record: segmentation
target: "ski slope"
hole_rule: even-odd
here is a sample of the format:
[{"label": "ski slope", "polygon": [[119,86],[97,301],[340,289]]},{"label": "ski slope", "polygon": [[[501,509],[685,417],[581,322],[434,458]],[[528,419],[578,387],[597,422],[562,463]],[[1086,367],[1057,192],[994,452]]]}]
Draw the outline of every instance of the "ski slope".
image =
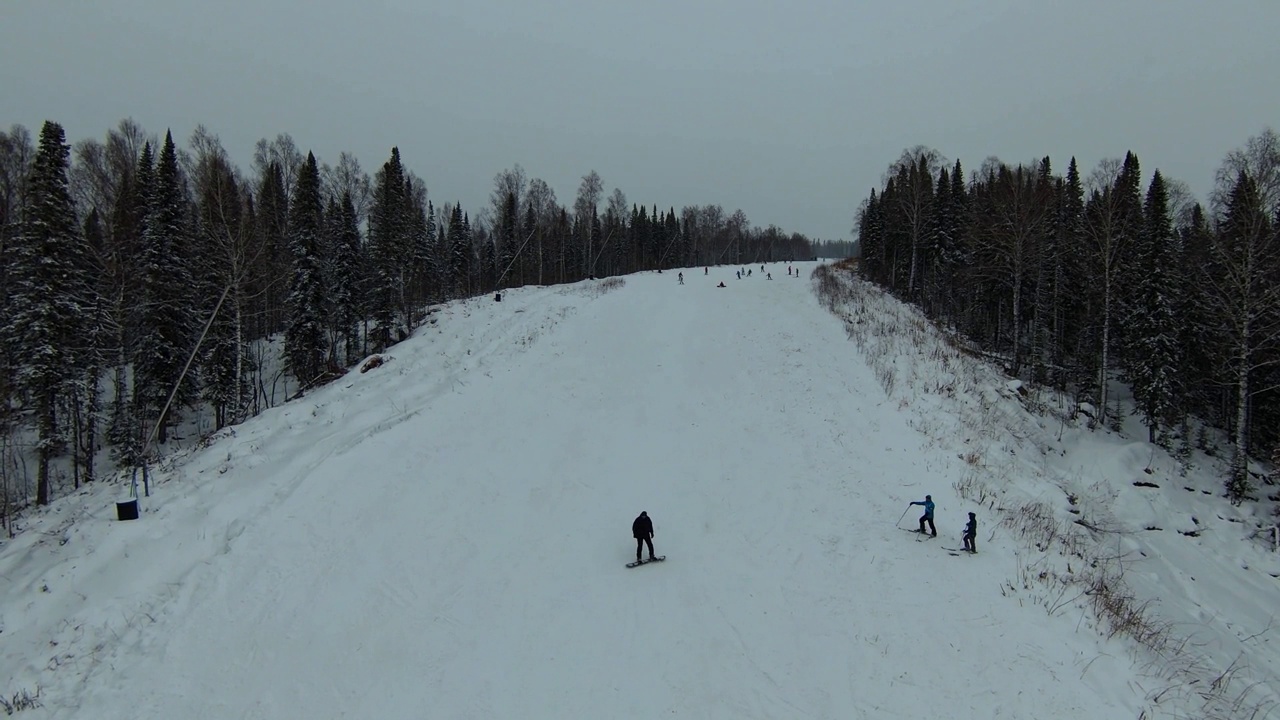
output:
[{"label": "ski slope", "polygon": [[[1079,611],[1050,613],[1019,584],[1020,541],[997,527],[987,508],[962,502],[953,487],[968,467],[955,450],[929,437],[906,402],[888,395],[838,318],[818,304],[805,262],[800,279],[772,264],[773,277],[734,278],[734,268],[690,269],[681,287],[674,271],[562,287],[522,289],[445,306],[378,369],[356,373],[221,434],[214,442],[171,459],[139,522],[113,520],[122,485],[95,486],[60,502],[0,549],[0,664],[1,694],[40,688],[39,706],[22,718],[907,718],[1135,718],[1149,704],[1141,657],[1123,638],[1101,639]],[[631,520],[643,509],[653,517],[661,563],[632,569]],[[936,541],[910,534],[920,509],[906,506],[928,492],[938,504]],[[951,556],[968,510],[979,513],[979,555]]]}]

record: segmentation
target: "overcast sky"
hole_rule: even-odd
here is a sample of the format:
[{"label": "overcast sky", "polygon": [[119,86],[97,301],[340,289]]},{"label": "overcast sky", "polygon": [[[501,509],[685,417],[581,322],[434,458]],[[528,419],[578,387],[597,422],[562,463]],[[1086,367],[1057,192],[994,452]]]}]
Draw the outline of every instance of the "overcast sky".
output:
[{"label": "overcast sky", "polygon": [[472,213],[487,200],[494,174],[517,163],[552,185],[563,205],[571,203],[581,176],[593,169],[634,202],[666,207],[711,203],[744,210],[751,222],[828,239],[848,239],[856,206],[905,147],[924,143],[974,169],[990,154],[1014,163],[1049,154],[1060,171],[1074,153],[1086,172],[1101,158],[1136,151],[1146,175],[1157,167],[1205,196],[1222,156],[1268,125],[1280,128],[1280,1],[1274,0],[974,0],[678,0],[293,0],[144,1],[0,0],[0,127],[21,122],[35,133],[45,118],[62,122],[71,141],[102,136],[124,116],[184,143],[198,122],[210,127],[246,171],[256,139],[286,132],[325,163],[351,150],[371,174],[398,144],[406,165],[424,179],[434,202],[459,201]]}]

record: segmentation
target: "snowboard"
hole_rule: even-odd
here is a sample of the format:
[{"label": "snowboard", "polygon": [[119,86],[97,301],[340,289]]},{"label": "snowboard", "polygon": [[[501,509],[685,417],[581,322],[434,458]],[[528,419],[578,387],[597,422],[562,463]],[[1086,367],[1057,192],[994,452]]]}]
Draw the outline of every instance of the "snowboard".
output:
[{"label": "snowboard", "polygon": [[627,568],[632,568],[637,567],[644,564],[648,564],[654,562],[660,562],[666,560],[665,555],[661,556],[658,556],[650,560],[644,560],[628,563],[626,565]]}]

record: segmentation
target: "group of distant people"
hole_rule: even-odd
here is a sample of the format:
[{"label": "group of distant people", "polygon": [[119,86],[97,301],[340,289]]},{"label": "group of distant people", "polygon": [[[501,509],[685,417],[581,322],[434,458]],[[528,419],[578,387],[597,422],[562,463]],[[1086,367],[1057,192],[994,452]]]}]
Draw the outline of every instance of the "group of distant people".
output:
[{"label": "group of distant people", "polygon": [[[924,501],[912,501],[908,506],[923,506],[924,513],[919,520],[919,528],[917,532],[924,534],[927,528],[932,537],[937,537],[936,526],[934,522],[935,504],[932,500],[930,495],[926,495]],[[965,551],[976,554],[976,530],[977,524],[975,512],[968,512],[968,520],[962,538]]]},{"label": "group of distant people", "polygon": [[[741,279],[753,276],[753,269],[744,267],[735,271],[736,279]],[[787,265],[787,276],[799,277],[799,269]],[[772,273],[766,270],[766,266],[762,264],[759,271],[764,274],[768,280],[772,280]],[[684,277],[682,271],[678,273],[678,284],[684,285]],[[709,266],[704,266],[704,276],[709,275]],[[723,280],[715,286],[721,288],[726,287]]]},{"label": "group of distant people", "polygon": [[[642,563],[642,551],[647,548],[649,562],[657,559],[653,544],[654,530],[652,521],[645,510],[632,523],[633,537],[636,541],[636,563]],[[919,519],[919,528],[916,532],[923,534],[927,532],[933,537],[937,538],[937,529],[934,521],[935,505],[930,495],[926,495],[923,501],[912,501],[909,506],[922,506],[925,512]],[[977,521],[975,512],[969,512],[962,538],[964,550],[970,553],[976,553],[976,537]]]}]

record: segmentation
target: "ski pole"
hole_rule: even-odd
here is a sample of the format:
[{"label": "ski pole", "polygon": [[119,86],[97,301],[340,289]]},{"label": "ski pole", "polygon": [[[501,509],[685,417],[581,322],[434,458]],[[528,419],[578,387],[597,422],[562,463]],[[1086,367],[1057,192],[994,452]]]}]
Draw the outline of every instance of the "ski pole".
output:
[{"label": "ski pole", "polygon": [[900,518],[895,525],[900,525],[901,521],[910,510],[911,505],[909,504]]}]

